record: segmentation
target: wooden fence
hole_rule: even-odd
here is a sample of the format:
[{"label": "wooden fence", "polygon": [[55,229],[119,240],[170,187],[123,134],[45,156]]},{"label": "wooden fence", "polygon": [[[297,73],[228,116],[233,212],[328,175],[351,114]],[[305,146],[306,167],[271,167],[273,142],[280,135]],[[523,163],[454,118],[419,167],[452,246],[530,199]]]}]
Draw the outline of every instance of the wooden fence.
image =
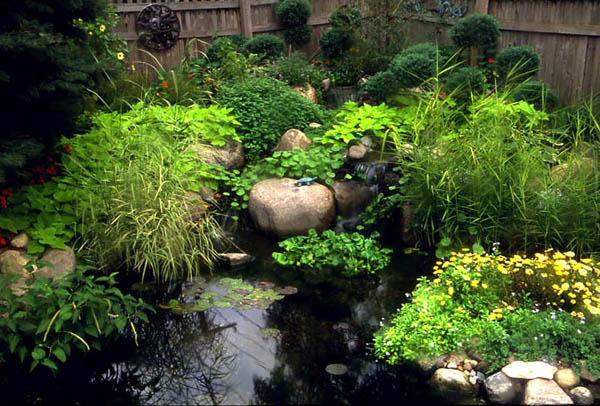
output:
[{"label": "wooden fence", "polygon": [[[465,0],[469,12],[480,12],[492,15],[499,20],[502,33],[500,49],[520,45],[529,45],[540,54],[542,62],[538,78],[548,83],[559,95],[562,102],[569,103],[600,92],[600,2],[596,0]],[[186,45],[193,37],[208,42],[211,37],[235,34],[243,34],[249,37],[261,33],[278,33],[282,28],[277,22],[275,14],[275,0],[160,0],[152,3],[166,3],[177,12],[181,25],[181,38],[172,49],[155,54],[166,69],[180,62]],[[139,11],[152,2],[145,0],[112,0],[122,19],[116,31],[127,40],[132,51],[131,60],[149,60],[148,56],[136,49],[135,19]],[[413,42],[432,40],[442,43],[449,43],[447,31],[450,25],[431,15],[423,15],[408,24],[408,41]],[[302,50],[310,55],[318,49],[318,39],[327,26],[327,17],[331,11],[346,0],[311,0],[313,11],[308,23],[313,26],[313,38]],[[204,49],[202,45],[195,43],[189,49],[193,54]],[[434,3],[430,0],[425,0],[425,3]]]},{"label": "wooden fence", "polygon": [[[180,40],[171,49],[159,52],[153,51],[153,55],[157,57],[163,67],[167,69],[179,63],[184,55],[185,47],[193,55],[199,55],[207,46],[201,42],[210,42],[213,37],[240,34],[250,37],[257,34],[281,32],[282,28],[277,22],[275,11],[276,0],[192,0],[182,1],[112,0],[114,6],[120,17],[120,22],[116,28],[116,33],[127,40],[130,52],[130,60],[151,62],[152,58],[138,49],[135,21],[138,14],[148,4],[164,3],[176,12],[181,24]],[[313,28],[313,36],[310,42],[300,49],[311,56],[318,48],[318,41],[322,33],[327,27],[327,20],[331,11],[341,3],[339,0],[311,0],[312,6],[312,14],[308,22]],[[197,38],[201,41],[190,41]]]}]

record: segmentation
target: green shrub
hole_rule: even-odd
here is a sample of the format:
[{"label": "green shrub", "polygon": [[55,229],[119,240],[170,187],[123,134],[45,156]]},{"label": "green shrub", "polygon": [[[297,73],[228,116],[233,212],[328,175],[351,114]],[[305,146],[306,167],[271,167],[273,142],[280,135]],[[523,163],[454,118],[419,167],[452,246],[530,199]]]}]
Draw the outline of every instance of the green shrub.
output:
[{"label": "green shrub", "polygon": [[210,215],[202,215],[199,221],[194,221],[189,205],[203,202],[187,202],[186,193],[190,191],[196,192],[203,186],[216,186],[213,173],[189,146],[201,141],[219,146],[235,138],[235,120],[224,110],[214,106],[210,109],[202,109],[198,106],[184,107],[178,106],[145,108],[141,103],[128,112],[120,115],[108,113],[97,115],[91,132],[77,136],[70,141],[72,152],[64,163],[71,189],[66,191],[77,201],[75,213],[81,221],[77,229],[84,252],[102,268],[124,266],[141,274],[142,280],[150,271],[155,279],[166,280],[183,276],[191,277],[199,272],[204,264],[210,268],[217,256],[212,244],[220,237],[218,225]]},{"label": "green shrub", "polygon": [[287,83],[289,86],[305,86],[307,83],[318,89],[325,78],[325,74],[321,68],[314,66],[307,61],[305,55],[301,53],[295,52],[287,58],[278,60],[271,70],[271,75],[276,78]]},{"label": "green shrub", "polygon": [[[545,251],[530,258],[519,254],[509,258],[500,255],[474,254],[465,249],[452,253],[448,260],[436,262],[432,279],[421,277],[409,300],[393,318],[389,326],[383,327],[375,336],[375,355],[394,365],[405,360],[415,360],[427,355],[433,356],[456,351],[474,350],[491,363],[489,373],[505,365],[509,356],[526,361],[540,360],[544,357],[554,360],[560,359],[578,367],[580,360],[587,360],[589,368],[600,372],[600,354],[596,343],[600,338],[600,327],[597,317],[599,311],[596,301],[582,299],[588,295],[592,296],[596,285],[589,283],[587,276],[592,270],[593,262],[589,259],[573,261],[574,253]],[[579,307],[584,311],[569,310]]]},{"label": "green shrub", "polygon": [[474,13],[458,20],[456,24],[450,28],[449,33],[451,39],[457,47],[481,47],[485,49],[493,49],[497,46],[500,36],[500,30],[498,22],[493,16],[484,14]]},{"label": "green shrub", "polygon": [[390,70],[398,82],[401,87],[412,88],[420,85],[425,81],[435,75],[436,69],[435,60],[432,60],[430,56],[420,53],[413,53],[415,54],[399,55],[393,59],[390,65]]},{"label": "green shrub", "polygon": [[485,78],[483,73],[480,69],[472,67],[462,67],[451,72],[448,76],[444,84],[444,87],[447,93],[452,93],[454,98],[461,101],[470,100],[471,94],[476,95],[481,94],[484,90],[485,84],[484,82]]},{"label": "green shrub", "polygon": [[504,49],[498,56],[495,61],[498,74],[502,78],[506,80],[514,80],[521,82],[537,73],[540,63],[540,57],[531,47],[525,46],[517,46]]},{"label": "green shrub", "polygon": [[536,109],[546,111],[552,111],[559,106],[559,100],[555,93],[551,91],[551,89],[544,82],[529,80],[520,85],[513,94],[513,97],[515,101],[523,100],[535,106]]},{"label": "green shrub", "polygon": [[232,35],[234,36],[222,37],[216,38],[209,46],[206,52],[206,56],[210,62],[220,62],[224,52],[231,48],[239,53],[243,49],[248,40],[245,36],[239,35]]},{"label": "green shrub", "polygon": [[328,19],[333,29],[348,33],[350,35],[361,27],[362,23],[362,17],[359,9],[355,7],[345,5],[336,8],[333,10]]},{"label": "green shrub", "polygon": [[363,74],[362,66],[362,62],[359,55],[351,47],[351,51],[346,53],[332,61],[329,76],[333,86],[356,86]]},{"label": "green shrub", "polygon": [[407,47],[400,52],[399,56],[406,56],[410,55],[419,54],[426,55],[435,62],[437,59],[437,64],[441,67],[447,64],[455,55],[456,51],[453,47],[447,46],[438,46],[437,44],[429,43],[419,43]]},{"label": "green shrub", "polygon": [[287,28],[303,25],[305,25],[312,12],[312,8],[310,2],[307,0],[279,0],[276,5],[276,14],[279,21]]},{"label": "green shrub", "polygon": [[250,39],[244,46],[245,53],[251,53],[263,56],[268,59],[274,59],[281,56],[284,52],[285,47],[283,39],[274,35],[268,34],[262,34]]},{"label": "green shrub", "polygon": [[251,160],[255,160],[261,157],[275,145],[278,138],[290,128],[305,129],[310,122],[320,122],[323,114],[322,108],[308,101],[282,82],[274,79],[264,78],[255,78],[223,87],[218,98],[218,102],[223,105],[232,108],[241,125],[237,131],[242,141],[247,157]]},{"label": "green shrub", "polygon": [[313,30],[312,26],[308,25],[300,25],[298,26],[292,27],[284,29],[283,35],[285,42],[291,45],[296,46],[302,45],[308,43],[312,38]]},{"label": "green shrub", "polygon": [[0,339],[2,343],[0,350],[0,357],[3,358],[10,353],[15,354],[22,363],[28,362],[31,371],[39,365],[47,366],[55,373],[61,364],[76,351],[88,351],[93,348],[99,351],[106,340],[115,338],[131,326],[137,345],[137,333],[133,323],[139,319],[148,323],[146,312],[153,310],[150,306],[130,295],[123,295],[116,285],[115,272],[107,276],[95,277],[87,272],[89,268],[78,266],[74,271],[62,277],[50,282],[44,278],[34,276],[31,286],[23,295],[17,296],[8,287],[14,275],[6,273],[0,277],[0,312],[5,316],[0,318]]},{"label": "green shrub", "polygon": [[378,103],[382,103],[395,94],[400,88],[399,84],[394,75],[391,71],[377,72],[375,75],[368,79],[368,81],[361,86],[360,91],[362,97],[368,96]]},{"label": "green shrub", "polygon": [[352,39],[346,32],[332,28],[323,33],[320,39],[320,46],[324,58],[335,58],[340,56],[350,48],[352,44]]},{"label": "green shrub", "polygon": [[358,233],[348,233],[336,234],[331,230],[326,230],[319,236],[315,230],[310,229],[307,236],[300,236],[292,237],[280,242],[279,245],[284,251],[280,253],[275,251],[272,255],[276,263],[282,265],[302,268],[315,271],[328,269],[339,270],[343,276],[350,277],[363,273],[374,274],[386,267],[390,263],[392,250],[381,247],[376,239],[379,235],[375,234],[368,238]]}]

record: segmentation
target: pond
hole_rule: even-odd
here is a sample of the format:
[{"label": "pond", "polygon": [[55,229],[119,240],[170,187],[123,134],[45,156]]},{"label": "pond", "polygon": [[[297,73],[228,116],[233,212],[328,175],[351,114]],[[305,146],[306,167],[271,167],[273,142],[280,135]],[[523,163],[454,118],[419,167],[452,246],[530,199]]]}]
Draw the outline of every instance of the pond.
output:
[{"label": "pond", "polygon": [[[352,404],[395,403],[406,401],[424,402],[429,394],[423,377],[409,367],[391,367],[374,359],[369,350],[372,335],[385,315],[395,311],[414,287],[417,277],[427,273],[433,260],[432,256],[398,254],[389,269],[377,278],[363,279],[320,278],[316,275],[274,266],[270,258],[275,242],[255,234],[239,236],[238,246],[257,257],[254,263],[242,271],[215,271],[214,277],[206,282],[204,288],[223,294],[223,286],[216,282],[224,277],[243,278],[244,282],[259,287],[263,284],[296,287],[298,291],[272,303],[268,308],[213,307],[207,310],[177,314],[171,310],[159,308],[149,324],[138,327],[139,348],[132,345],[133,337],[125,337],[101,352],[70,360],[55,377],[39,368],[31,375],[6,365],[2,374],[2,392],[7,400],[37,404],[55,403],[58,399],[63,404],[138,404],[142,405],[249,404]],[[187,282],[173,284],[156,292],[143,293],[157,306],[182,297],[191,284]]]}]

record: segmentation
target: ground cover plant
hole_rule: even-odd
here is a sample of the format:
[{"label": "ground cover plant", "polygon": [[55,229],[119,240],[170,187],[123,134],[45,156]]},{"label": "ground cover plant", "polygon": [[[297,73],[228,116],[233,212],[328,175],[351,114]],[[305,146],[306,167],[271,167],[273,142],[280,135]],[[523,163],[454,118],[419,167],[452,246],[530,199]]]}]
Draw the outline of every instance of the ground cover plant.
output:
[{"label": "ground cover plant", "polygon": [[573,252],[546,251],[532,256],[518,255],[508,257],[498,254],[474,253],[465,248],[459,252],[452,252],[448,260],[436,262],[432,278],[421,277],[409,300],[375,336],[375,355],[391,364],[461,350],[475,350],[491,363],[490,372],[504,366],[510,354],[522,360],[540,360],[544,355],[553,360],[561,359],[578,368],[581,360],[586,360],[591,371],[600,372],[600,355],[596,349],[600,334],[597,317],[599,312],[600,270],[597,263],[590,259],[576,260]]}]

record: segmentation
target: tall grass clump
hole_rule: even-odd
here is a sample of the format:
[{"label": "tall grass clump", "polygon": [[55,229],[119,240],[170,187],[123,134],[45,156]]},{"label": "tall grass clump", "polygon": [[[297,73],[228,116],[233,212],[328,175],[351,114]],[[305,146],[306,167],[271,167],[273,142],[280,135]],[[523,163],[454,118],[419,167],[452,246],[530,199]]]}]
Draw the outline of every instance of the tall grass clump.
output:
[{"label": "tall grass clump", "polygon": [[[414,145],[411,154],[406,158],[404,171],[410,176],[405,191],[406,197],[415,207],[415,222],[422,229],[425,240],[431,245],[445,237],[456,243],[488,242],[503,241],[509,249],[528,250],[539,247],[553,246],[583,252],[599,251],[600,241],[598,237],[598,178],[595,170],[596,158],[582,156],[576,148],[562,149],[554,141],[547,128],[549,119],[546,113],[537,110],[525,101],[512,102],[507,90],[479,98],[472,96],[473,102],[462,118],[435,135],[424,131],[426,127],[413,126]],[[427,101],[424,97],[418,110],[430,109],[429,120],[437,121],[435,111],[443,107],[442,103]],[[440,129],[441,126],[429,123],[429,127]]]},{"label": "tall grass clump", "polygon": [[140,104],[125,114],[104,113],[95,117],[93,130],[69,140],[71,152],[65,163],[69,181],[78,189],[76,213],[81,222],[78,228],[80,250],[101,267],[106,269],[124,267],[140,273],[143,280],[149,272],[156,280],[167,280],[179,277],[192,277],[204,267],[210,268],[217,257],[214,245],[221,237],[218,224],[206,211],[199,216],[191,211],[188,194],[214,182],[210,168],[188,147],[202,139],[202,134],[184,130],[191,128],[185,113],[194,109],[210,113],[212,109],[201,109],[197,106],[186,109],[171,107],[145,107]]}]

